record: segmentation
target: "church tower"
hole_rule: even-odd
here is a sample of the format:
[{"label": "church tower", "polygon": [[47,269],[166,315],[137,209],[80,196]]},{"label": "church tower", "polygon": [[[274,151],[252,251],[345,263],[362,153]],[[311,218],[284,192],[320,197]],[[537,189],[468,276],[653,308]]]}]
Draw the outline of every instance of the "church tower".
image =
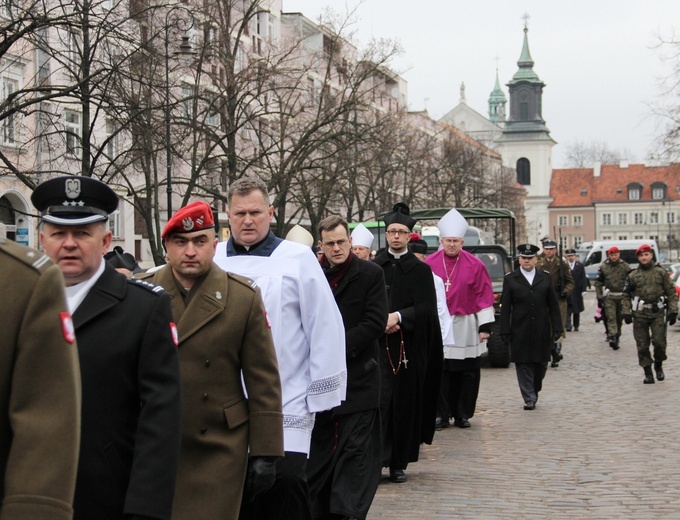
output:
[{"label": "church tower", "polygon": [[499,77],[497,68],[496,73],[496,80],[494,88],[490,95],[488,102],[489,106],[489,120],[499,125],[503,125],[506,119],[505,112],[505,108],[507,101],[505,94],[500,87]]},{"label": "church tower", "polygon": [[526,210],[526,229],[528,240],[533,243],[552,231],[548,229],[548,206],[552,200],[549,195],[552,169],[552,148],[556,143],[551,137],[542,115],[542,93],[545,86],[533,69],[534,63],[529,50],[527,21],[529,16],[525,14],[524,37],[521,55],[517,63],[519,68],[507,85],[509,89],[509,113],[497,144],[505,165],[516,169],[518,182],[527,189]]}]

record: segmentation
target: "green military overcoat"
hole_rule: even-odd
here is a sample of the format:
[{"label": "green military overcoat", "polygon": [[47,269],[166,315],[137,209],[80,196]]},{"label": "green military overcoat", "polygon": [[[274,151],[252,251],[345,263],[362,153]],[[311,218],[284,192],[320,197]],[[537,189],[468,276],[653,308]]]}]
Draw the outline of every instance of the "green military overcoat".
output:
[{"label": "green military overcoat", "polygon": [[80,437],[80,376],[75,338],[64,296],[64,284],[60,269],[39,252],[0,238],[0,283],[2,295],[0,303],[0,520],[42,519],[61,520],[72,519],[72,505],[75,486]]},{"label": "green military overcoat", "polygon": [[163,287],[171,295],[173,314],[178,329],[180,362],[184,393],[184,417],[180,461],[172,516],[173,520],[237,520],[247,467],[248,449],[252,456],[283,456],[283,423],[280,382],[276,355],[260,292],[252,281],[223,271],[214,263],[187,306],[168,265],[145,279]]}]

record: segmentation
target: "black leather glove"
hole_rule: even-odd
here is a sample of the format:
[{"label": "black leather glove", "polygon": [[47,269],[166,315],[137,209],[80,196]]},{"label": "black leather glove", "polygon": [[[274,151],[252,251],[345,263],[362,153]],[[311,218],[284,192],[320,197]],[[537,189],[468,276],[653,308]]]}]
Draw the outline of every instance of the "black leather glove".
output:
[{"label": "black leather glove", "polygon": [[623,315],[622,317],[625,323],[627,324],[631,324],[633,320],[631,315]]},{"label": "black leather glove", "polygon": [[248,465],[246,480],[246,492],[251,502],[260,494],[270,489],[274,483],[276,475],[276,470],[275,466],[277,457],[250,457]]},{"label": "black leather glove", "polygon": [[552,338],[554,343],[557,343],[562,337],[562,331],[555,331],[557,332],[553,332],[553,334]]},{"label": "black leather glove", "polygon": [[677,319],[677,313],[669,313],[667,319],[669,325],[673,325],[676,323]]},{"label": "black leather glove", "polygon": [[502,341],[505,345],[509,345],[511,341],[511,335],[509,334],[501,334],[500,337]]}]

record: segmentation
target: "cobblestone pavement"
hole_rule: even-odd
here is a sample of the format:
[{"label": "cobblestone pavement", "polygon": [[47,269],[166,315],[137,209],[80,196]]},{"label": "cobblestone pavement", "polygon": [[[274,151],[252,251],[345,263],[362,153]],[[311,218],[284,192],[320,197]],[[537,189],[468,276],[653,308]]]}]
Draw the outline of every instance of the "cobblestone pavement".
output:
[{"label": "cobblestone pavement", "polygon": [[595,299],[593,290],[586,297],[586,310],[581,315],[581,331],[568,333],[563,345],[564,361],[555,369],[549,368],[536,410],[524,411],[513,364],[509,369],[483,369],[477,412],[471,420],[472,427],[465,429],[451,427],[437,432],[432,446],[423,446],[420,460],[407,468],[408,482],[399,485],[389,482],[386,469],[368,519],[408,520],[431,518],[586,518],[609,519],[647,518],[680,518],[680,325],[669,328],[665,382],[643,386],[643,370],[638,365],[631,325],[624,325],[621,349],[614,352],[604,340],[604,325],[594,322]]}]

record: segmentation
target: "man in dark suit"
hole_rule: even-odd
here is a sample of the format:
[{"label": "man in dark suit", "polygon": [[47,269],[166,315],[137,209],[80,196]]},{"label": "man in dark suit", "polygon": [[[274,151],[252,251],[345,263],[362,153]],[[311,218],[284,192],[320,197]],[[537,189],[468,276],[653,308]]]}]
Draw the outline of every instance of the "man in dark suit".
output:
[{"label": "man in dark suit", "polygon": [[501,301],[500,332],[502,339],[511,345],[511,359],[515,364],[520,391],[525,403],[524,410],[534,410],[551,355],[552,343],[563,334],[560,311],[556,293],[549,273],[536,268],[538,247],[531,244],[523,244],[518,247],[520,268],[507,275],[504,279]]},{"label": "man in dark suit", "polygon": [[384,334],[388,312],[387,294],[382,269],[371,262],[358,258],[352,251],[352,244],[347,223],[341,216],[330,216],[319,223],[320,247],[324,254],[321,263],[342,316],[346,334],[347,396],[345,402],[331,410],[317,413],[311,441],[311,447],[307,470],[312,506],[312,515],[314,519],[348,518],[366,518],[381,477],[381,455],[379,405],[380,395],[379,340]]},{"label": "man in dark suit", "polygon": [[73,317],[81,372],[82,392],[82,420],[81,441],[74,504],[74,520],[170,520],[179,450],[181,422],[181,389],[175,327],[172,321],[169,297],[162,289],[142,281],[128,279],[106,263],[103,257],[111,245],[112,233],[107,229],[108,215],[117,209],[118,197],[107,185],[91,178],[73,176],[50,179],[39,185],[30,198],[42,215],[40,242],[46,253],[60,268],[65,279],[67,303]]},{"label": "man in dark suit", "polygon": [[588,283],[584,266],[578,259],[575,249],[567,249],[565,252],[568,264],[570,268],[574,284],[574,288],[567,298],[567,308],[566,331],[578,331],[580,324],[580,313],[584,311],[584,303],[583,296],[588,287]]}]

